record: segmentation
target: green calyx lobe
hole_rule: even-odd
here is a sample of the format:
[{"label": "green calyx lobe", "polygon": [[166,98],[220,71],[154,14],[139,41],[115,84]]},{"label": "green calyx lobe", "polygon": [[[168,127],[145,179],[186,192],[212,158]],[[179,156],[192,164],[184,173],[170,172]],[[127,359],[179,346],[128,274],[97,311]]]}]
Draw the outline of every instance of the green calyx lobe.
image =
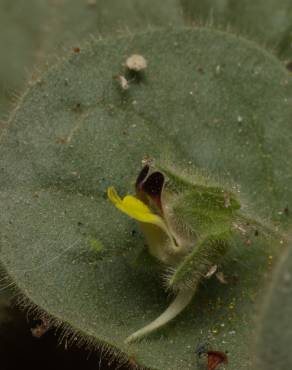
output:
[{"label": "green calyx lobe", "polygon": [[[168,287],[174,290],[184,289],[197,286],[201,278],[205,277],[213,266],[221,263],[222,258],[228,251],[233,235],[238,232],[238,224],[246,223],[246,216],[240,211],[241,205],[236,194],[224,187],[212,184],[211,180],[201,175],[189,180],[174,171],[158,165],[166,180],[161,195],[161,201],[164,219],[177,245],[177,250],[165,249],[167,255],[156,253],[159,259],[173,267],[168,277]],[[156,249],[161,249],[162,238],[155,228],[157,239]],[[249,217],[249,226],[259,227],[258,223]],[[146,234],[152,232],[151,227],[146,230]]]}]

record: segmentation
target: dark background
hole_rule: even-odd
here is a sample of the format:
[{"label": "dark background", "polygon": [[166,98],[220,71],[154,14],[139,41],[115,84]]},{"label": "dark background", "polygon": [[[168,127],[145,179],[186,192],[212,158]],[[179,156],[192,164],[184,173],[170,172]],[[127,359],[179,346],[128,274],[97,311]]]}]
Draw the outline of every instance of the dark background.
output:
[{"label": "dark background", "polygon": [[20,310],[9,306],[5,308],[5,315],[8,319],[0,325],[0,370],[13,370],[28,369],[33,370],[40,369],[44,370],[51,369],[73,370],[76,369],[89,370],[93,369],[97,370],[101,370],[105,369],[110,370],[118,369],[123,370],[130,369],[130,367],[123,367],[109,359],[105,358],[100,359],[100,353],[94,353],[83,347],[79,348],[76,343],[65,348],[65,342],[59,343],[59,338],[58,334],[54,329],[50,329],[39,338],[33,337],[31,329],[38,326],[41,322],[27,318],[26,312]]}]

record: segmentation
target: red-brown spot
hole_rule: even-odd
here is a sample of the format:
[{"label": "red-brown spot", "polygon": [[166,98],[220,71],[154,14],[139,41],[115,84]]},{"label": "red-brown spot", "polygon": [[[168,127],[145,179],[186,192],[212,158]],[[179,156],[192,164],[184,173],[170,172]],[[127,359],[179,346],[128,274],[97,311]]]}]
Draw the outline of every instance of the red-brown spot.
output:
[{"label": "red-brown spot", "polygon": [[79,53],[80,52],[80,48],[78,47],[74,47],[73,50],[74,53]]},{"label": "red-brown spot", "polygon": [[34,337],[39,338],[45,334],[50,328],[50,326],[49,322],[45,319],[41,319],[39,324],[38,324],[33,328],[31,328],[31,332]]},{"label": "red-brown spot", "polygon": [[226,354],[226,353],[218,351],[212,351],[212,350],[207,352],[208,360],[208,370],[217,370],[220,364],[227,364],[228,362],[228,358]]}]

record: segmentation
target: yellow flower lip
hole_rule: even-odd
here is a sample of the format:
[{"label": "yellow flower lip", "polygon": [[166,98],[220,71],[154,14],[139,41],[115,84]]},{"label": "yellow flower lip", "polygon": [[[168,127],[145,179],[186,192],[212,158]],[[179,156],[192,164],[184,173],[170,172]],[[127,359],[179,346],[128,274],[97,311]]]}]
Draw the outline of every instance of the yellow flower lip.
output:
[{"label": "yellow flower lip", "polygon": [[107,190],[107,194],[109,199],[118,209],[132,218],[142,223],[149,223],[157,226],[162,229],[169,238],[174,251],[176,251],[177,247],[176,242],[172,234],[163,218],[153,212],[148,206],[135,196],[130,195],[126,195],[123,199],[119,196],[114,187],[110,186]]},{"label": "yellow flower lip", "polygon": [[107,191],[108,197],[110,200],[118,209],[132,218],[136,219],[138,221],[145,223],[149,223],[154,224],[164,229],[165,229],[165,225],[161,217],[153,213],[149,207],[144,203],[140,200],[134,196],[130,195],[126,195],[123,199],[120,198],[116,191],[114,187],[109,187]]},{"label": "yellow flower lip", "polygon": [[118,195],[114,187],[109,187],[107,191],[108,197],[109,199],[118,209],[132,218],[143,223],[148,223],[153,224],[161,228],[168,236],[174,245],[174,240],[167,226],[163,219],[158,215],[152,212],[150,208],[144,203],[136,197],[131,195],[126,195],[122,200]]}]

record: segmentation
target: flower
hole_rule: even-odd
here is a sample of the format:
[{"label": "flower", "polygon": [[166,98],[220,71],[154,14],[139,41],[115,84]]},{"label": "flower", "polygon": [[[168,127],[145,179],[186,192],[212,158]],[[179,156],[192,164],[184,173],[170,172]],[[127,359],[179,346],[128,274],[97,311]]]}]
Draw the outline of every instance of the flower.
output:
[{"label": "flower", "polygon": [[153,224],[159,227],[163,230],[168,234],[169,234],[168,228],[162,218],[158,215],[152,212],[150,208],[146,204],[136,197],[131,195],[127,195],[122,199],[117,193],[114,187],[109,187],[107,191],[108,197],[110,200],[118,209],[132,218],[143,223],[148,223]]},{"label": "flower", "polygon": [[[142,228],[153,254],[159,259],[163,261],[169,258],[166,256],[169,252],[164,253],[164,249],[161,244],[165,237],[170,241],[169,245],[171,252],[178,252],[178,247],[174,235],[165,216],[162,204],[162,193],[164,189],[165,181],[164,175],[158,171],[151,172],[150,168],[147,164],[140,172],[137,178],[135,186],[137,196],[127,195],[123,199],[118,195],[114,187],[109,187],[107,191],[109,200],[121,211],[129,216],[142,223]],[[157,226],[162,231],[157,233]]]},{"label": "flower", "polygon": [[[114,187],[109,187],[107,191],[109,200],[121,211],[139,222],[144,235],[149,253],[159,261],[167,268],[164,279],[168,287],[177,292],[176,298],[164,312],[156,319],[127,338],[126,343],[137,340],[166,324],[180,313],[190,302],[201,279],[208,276],[211,268],[218,264],[229,249],[230,245],[229,241],[235,228],[234,223],[245,219],[237,212],[240,208],[240,204],[235,195],[214,184],[209,186],[204,177],[196,176],[195,182],[159,165],[153,165],[148,161],[139,173],[135,183],[135,195],[127,195],[121,199]],[[208,351],[208,368],[215,370],[222,363],[227,363],[227,357],[224,353],[213,351]]]}]

